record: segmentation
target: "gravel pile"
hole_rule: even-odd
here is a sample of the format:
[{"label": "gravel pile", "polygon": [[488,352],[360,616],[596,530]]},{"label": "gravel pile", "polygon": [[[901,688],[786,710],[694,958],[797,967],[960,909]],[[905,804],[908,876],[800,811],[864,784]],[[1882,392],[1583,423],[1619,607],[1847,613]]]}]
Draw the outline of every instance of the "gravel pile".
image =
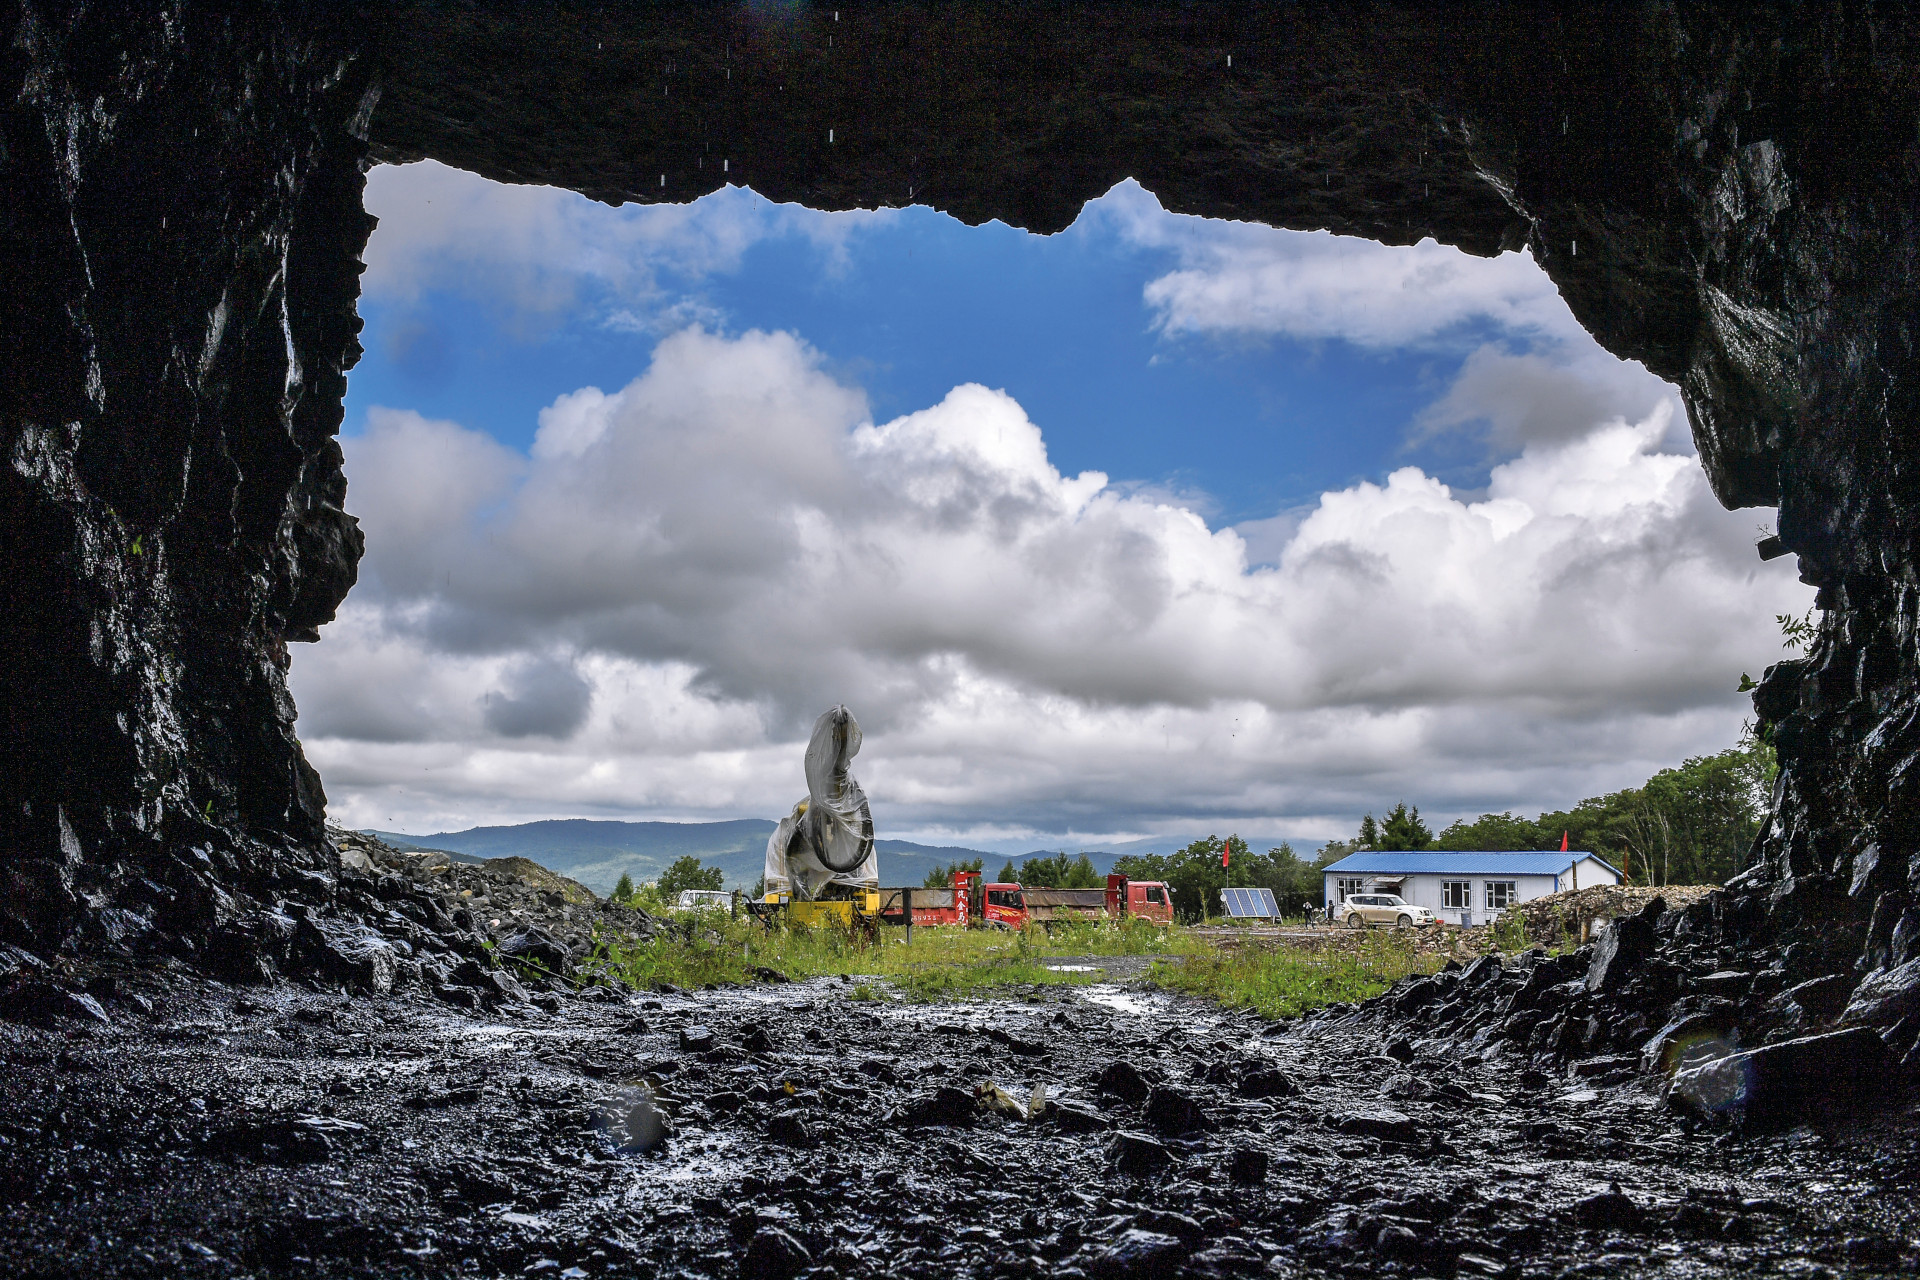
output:
[{"label": "gravel pile", "polygon": [[1602,885],[1548,895],[1525,902],[1513,908],[1524,919],[1529,940],[1552,945],[1566,942],[1581,943],[1589,940],[1593,922],[1633,915],[1657,897],[1670,909],[1683,909],[1708,896],[1716,886],[1644,886]]},{"label": "gravel pile", "polygon": [[534,929],[559,944],[575,962],[589,953],[596,928],[609,937],[631,942],[653,935],[660,923],[644,912],[598,897],[579,882],[559,875],[526,858],[467,859],[444,851],[403,851],[363,833],[329,827],[347,874],[376,878],[390,874],[404,877],[410,886],[435,894],[451,921],[497,944],[506,944]]}]

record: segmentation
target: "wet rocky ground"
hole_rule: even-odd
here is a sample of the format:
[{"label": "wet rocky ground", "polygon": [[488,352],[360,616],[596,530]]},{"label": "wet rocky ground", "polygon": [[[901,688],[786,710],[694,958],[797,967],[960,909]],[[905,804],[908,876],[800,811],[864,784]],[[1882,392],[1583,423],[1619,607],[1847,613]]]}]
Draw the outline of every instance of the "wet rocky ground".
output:
[{"label": "wet rocky ground", "polygon": [[871,988],[841,980],[692,992],[543,994],[468,1012],[421,991],[354,998],[287,983],[242,989],[157,967],[93,978],[95,1013],[80,1003],[0,1025],[0,1251],[15,1275],[1033,1276],[1418,1274],[1507,1276],[1873,1274],[1914,1270],[1920,1125],[1900,1101],[1844,1126],[1743,1133],[1671,1107],[1629,1057],[1586,1057],[1549,1072],[1500,1037],[1391,1035],[1373,1006],[1280,1024],[1114,983],[1016,992],[1004,1000],[927,1005],[857,998]]}]

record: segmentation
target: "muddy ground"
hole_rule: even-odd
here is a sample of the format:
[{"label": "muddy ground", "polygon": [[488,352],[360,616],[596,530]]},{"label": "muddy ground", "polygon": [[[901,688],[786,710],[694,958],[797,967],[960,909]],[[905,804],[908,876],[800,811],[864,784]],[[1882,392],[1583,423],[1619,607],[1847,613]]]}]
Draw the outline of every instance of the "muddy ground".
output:
[{"label": "muddy ground", "polygon": [[[1530,1276],[1880,1273],[1914,1269],[1920,1126],[1896,1108],[1861,1130],[1738,1137],[1667,1110],[1646,1077],[1604,1059],[1550,1077],[1505,1052],[1421,1041],[1385,1043],[1342,1011],[1284,1026],[1112,982],[938,1006],[860,999],[861,984],[839,980],[727,990],[558,999],[468,1015],[424,996],[344,999],[291,985],[245,991],[162,971],[97,984],[109,1022],[63,1017],[0,1025],[0,1253],[19,1275],[866,1275],[1445,1274]],[[1050,1104],[1036,1121],[975,1100],[990,1081],[1024,1105],[1042,1085]]]}]

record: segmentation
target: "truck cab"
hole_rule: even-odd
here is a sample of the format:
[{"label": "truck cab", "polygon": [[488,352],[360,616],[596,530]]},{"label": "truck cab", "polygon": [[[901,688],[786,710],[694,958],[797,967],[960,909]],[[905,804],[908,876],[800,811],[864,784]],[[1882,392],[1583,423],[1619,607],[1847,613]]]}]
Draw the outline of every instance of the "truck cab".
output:
[{"label": "truck cab", "polygon": [[1171,924],[1173,920],[1170,886],[1163,882],[1124,881],[1125,898],[1124,915],[1162,924]]},{"label": "truck cab", "polygon": [[999,882],[983,885],[982,925],[1018,930],[1024,928],[1028,920],[1024,887],[1016,883]]}]

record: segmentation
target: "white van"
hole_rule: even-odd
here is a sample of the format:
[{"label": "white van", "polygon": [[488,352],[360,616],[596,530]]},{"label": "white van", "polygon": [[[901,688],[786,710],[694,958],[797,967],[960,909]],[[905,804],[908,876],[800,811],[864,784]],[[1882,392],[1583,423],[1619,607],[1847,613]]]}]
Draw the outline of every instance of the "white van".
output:
[{"label": "white van", "polygon": [[675,905],[676,910],[731,910],[732,894],[726,891],[716,891],[687,889],[679,892]]}]

